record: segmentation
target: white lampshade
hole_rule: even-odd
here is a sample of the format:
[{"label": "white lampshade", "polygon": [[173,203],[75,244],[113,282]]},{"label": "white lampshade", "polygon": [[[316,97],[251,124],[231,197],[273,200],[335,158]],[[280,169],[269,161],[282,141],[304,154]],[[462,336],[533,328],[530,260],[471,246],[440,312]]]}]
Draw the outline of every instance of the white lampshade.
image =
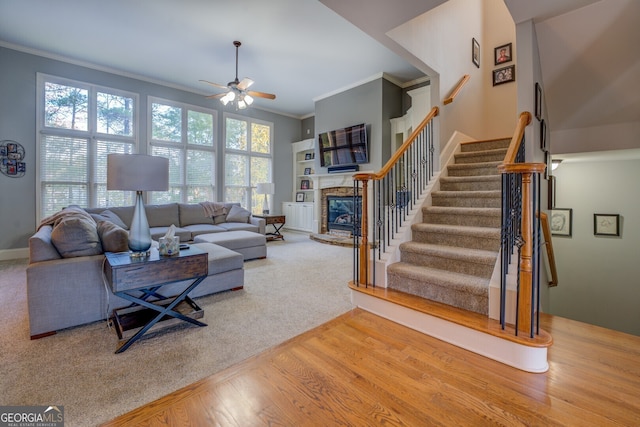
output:
[{"label": "white lampshade", "polygon": [[112,190],[135,191],[167,191],[169,184],[169,163],[168,159],[163,157],[135,154],[109,154],[107,158],[107,189]]},{"label": "white lampshade", "polygon": [[275,190],[275,187],[274,183],[258,183],[256,187],[256,190],[257,194],[274,194]]}]

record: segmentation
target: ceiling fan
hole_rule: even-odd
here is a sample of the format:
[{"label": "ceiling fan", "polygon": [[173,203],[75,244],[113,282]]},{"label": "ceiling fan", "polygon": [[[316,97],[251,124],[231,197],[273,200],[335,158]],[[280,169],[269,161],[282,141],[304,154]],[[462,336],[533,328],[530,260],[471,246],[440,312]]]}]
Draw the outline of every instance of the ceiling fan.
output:
[{"label": "ceiling fan", "polygon": [[200,81],[221,89],[226,89],[226,92],[208,96],[206,97],[210,99],[220,99],[224,106],[231,102],[235,101],[237,108],[242,109],[253,103],[253,97],[258,97],[272,100],[276,98],[276,95],[264,92],[252,91],[246,90],[255,82],[251,79],[246,77],[240,82],[238,78],[238,49],[241,45],[241,41],[234,41],[233,43],[236,48],[236,69],[235,80],[229,82],[226,86],[205,80],[200,80]]}]

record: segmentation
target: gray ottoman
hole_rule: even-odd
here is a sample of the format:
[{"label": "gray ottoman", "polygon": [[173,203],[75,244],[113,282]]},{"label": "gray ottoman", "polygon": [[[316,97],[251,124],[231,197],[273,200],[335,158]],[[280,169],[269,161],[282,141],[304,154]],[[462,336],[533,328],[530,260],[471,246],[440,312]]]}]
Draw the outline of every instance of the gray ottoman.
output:
[{"label": "gray ottoman", "polygon": [[231,289],[232,290],[242,289],[244,282],[244,260],[243,255],[239,253],[215,244],[202,243],[191,245],[208,253],[208,276],[189,296],[196,297]]},{"label": "gray ottoman", "polygon": [[267,254],[266,241],[266,236],[262,234],[243,230],[233,231],[198,235],[194,239],[194,243],[212,243],[242,254],[245,260],[260,258],[266,258]]}]

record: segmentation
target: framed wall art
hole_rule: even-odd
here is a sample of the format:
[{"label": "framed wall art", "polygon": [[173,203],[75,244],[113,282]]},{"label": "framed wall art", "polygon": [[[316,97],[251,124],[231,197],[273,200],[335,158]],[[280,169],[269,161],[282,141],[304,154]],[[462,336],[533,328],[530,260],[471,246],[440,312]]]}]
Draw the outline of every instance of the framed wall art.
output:
[{"label": "framed wall art", "polygon": [[542,90],[541,86],[537,81],[535,84],[535,104],[534,108],[535,116],[540,122],[542,119]]},{"label": "framed wall art", "polygon": [[296,195],[296,202],[304,202],[305,197],[304,192],[297,192]]},{"label": "framed wall art", "polygon": [[611,236],[620,236],[620,214],[594,214],[594,235]]},{"label": "framed wall art", "polygon": [[480,46],[478,42],[474,37],[472,40],[472,61],[474,65],[478,68],[480,67]]},{"label": "framed wall art", "polygon": [[551,212],[551,229],[552,235],[565,236],[571,237],[572,233],[572,209],[562,208],[554,208]]},{"label": "framed wall art", "polygon": [[512,42],[504,45],[494,48],[494,53],[495,65],[497,65],[509,62],[512,60]]},{"label": "framed wall art", "polygon": [[515,81],[515,65],[512,65],[494,70],[493,71],[493,86]]}]

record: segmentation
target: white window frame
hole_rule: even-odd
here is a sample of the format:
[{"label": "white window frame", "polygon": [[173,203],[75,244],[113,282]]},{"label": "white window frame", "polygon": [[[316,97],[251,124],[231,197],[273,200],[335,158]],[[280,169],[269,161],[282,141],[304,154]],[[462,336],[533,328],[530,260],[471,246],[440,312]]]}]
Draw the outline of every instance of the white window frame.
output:
[{"label": "white window frame", "polygon": [[[222,163],[223,171],[223,176],[225,180],[223,184],[223,192],[222,199],[226,202],[231,200],[227,200],[227,188],[231,187],[226,183],[226,158],[227,154],[242,155],[247,156],[250,162],[252,157],[266,158],[270,160],[269,177],[268,182],[273,182],[274,156],[273,158],[274,144],[274,123],[249,117],[225,112],[223,115],[223,140],[221,144],[224,150],[224,158]],[[227,136],[227,118],[243,121],[247,122],[247,150],[240,150],[227,148],[226,144]],[[270,146],[268,154],[251,151],[251,124],[258,124],[268,126],[270,130]],[[255,193],[256,187],[251,184],[251,176],[249,176],[246,184],[242,186],[231,186],[234,188],[245,188],[245,200],[240,201],[241,205],[253,213],[261,212],[262,199],[258,200]]]},{"label": "white window frame", "polygon": [[[97,207],[97,186],[95,169],[97,156],[96,146],[98,141],[106,140],[131,144],[134,152],[138,152],[139,142],[139,111],[140,107],[139,94],[89,83],[41,73],[37,73],[37,82],[36,91],[37,95],[36,110],[36,159],[41,160],[41,147],[44,137],[55,136],[82,139],[86,139],[88,143],[87,162],[87,175],[85,184],[87,185],[87,207]],[[45,126],[45,83],[53,83],[88,90],[87,130],[64,129]],[[126,136],[101,133],[97,131],[97,110],[96,95],[99,92],[132,98],[134,102],[132,122],[132,136]],[[41,167],[36,168],[36,224],[39,224],[43,217],[42,190],[42,180]]]},{"label": "white window frame", "polygon": [[[211,191],[215,199],[216,193],[216,166],[218,113],[217,110],[211,109],[158,97],[149,96],[147,104],[147,133],[148,137],[147,152],[152,154],[152,147],[162,147],[180,150],[182,159],[181,160],[182,167],[180,173],[180,203],[187,203],[188,190],[187,179],[187,154],[188,150],[195,150],[208,151],[212,153],[213,180],[211,183]],[[161,104],[181,109],[181,143],[158,140],[153,139],[152,105],[155,103]],[[213,127],[212,131],[213,139],[211,147],[203,145],[193,144],[188,144],[188,111],[211,114]],[[174,189],[177,185],[169,183]]]}]

